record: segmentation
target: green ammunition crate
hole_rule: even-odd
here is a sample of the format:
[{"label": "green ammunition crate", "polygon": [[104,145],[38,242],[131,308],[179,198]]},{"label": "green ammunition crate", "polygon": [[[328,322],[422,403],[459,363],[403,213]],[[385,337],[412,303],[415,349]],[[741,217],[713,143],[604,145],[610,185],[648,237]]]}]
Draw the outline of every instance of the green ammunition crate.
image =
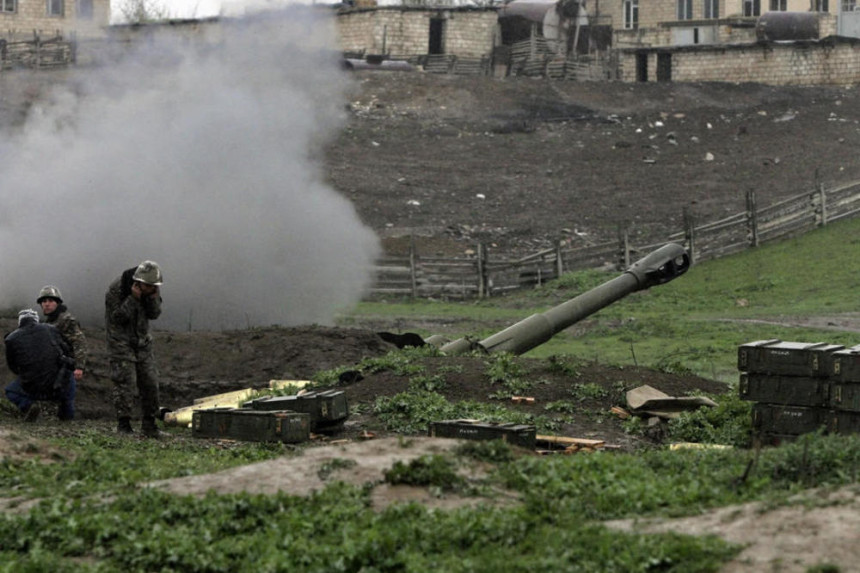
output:
[{"label": "green ammunition crate", "polygon": [[830,406],[829,395],[830,382],[826,378],[803,376],[785,376],[749,373],[741,373],[738,389],[740,398],[745,400],[766,403],[798,406],[825,407]]},{"label": "green ammunition crate", "polygon": [[[230,422],[231,418],[229,414],[233,409],[229,407],[217,407],[203,410],[197,410],[192,413],[192,434],[195,436],[214,437],[226,435],[229,430]],[[198,415],[201,411],[206,413]]]},{"label": "green ammunition crate", "polygon": [[860,433],[860,412],[854,411],[834,411],[832,414],[832,423],[833,431],[839,434],[849,434]]},{"label": "green ammunition crate", "polygon": [[798,435],[816,431],[823,428],[826,432],[834,429],[834,419],[831,411],[823,408],[815,408],[757,403],[753,405],[753,431],[758,434]]},{"label": "green ammunition crate", "polygon": [[264,411],[279,410],[288,410],[310,414],[311,429],[315,431],[340,425],[348,418],[349,414],[347,399],[343,391],[329,390],[328,391],[310,392],[299,395],[267,397],[256,399],[244,405],[254,410]]},{"label": "green ammunition crate", "polygon": [[469,420],[448,420],[431,423],[429,435],[433,437],[455,438],[473,440],[502,440],[514,445],[530,449],[535,449],[536,443],[536,428],[532,425],[483,423]]},{"label": "green ammunition crate", "polygon": [[832,379],[845,382],[860,382],[860,344],[840,351],[834,352],[830,363],[831,367],[829,373]]},{"label": "green ammunition crate", "polygon": [[860,412],[860,382],[830,382],[830,391],[829,406],[836,410],[854,412]]},{"label": "green ammunition crate", "polygon": [[741,345],[738,350],[738,369],[749,373],[779,375],[800,376],[828,376],[832,353],[844,349],[845,346],[821,343],[785,342],[776,339],[753,342]]},{"label": "green ammunition crate", "polygon": [[197,437],[234,439],[248,441],[298,443],[310,440],[310,416],[305,413],[282,411],[257,411],[239,408],[233,409],[216,408],[196,410],[192,416],[192,436]]},{"label": "green ammunition crate", "polygon": [[783,444],[797,441],[798,435],[788,434],[779,434],[763,432],[759,433],[753,435],[755,445],[768,446],[779,446]]}]

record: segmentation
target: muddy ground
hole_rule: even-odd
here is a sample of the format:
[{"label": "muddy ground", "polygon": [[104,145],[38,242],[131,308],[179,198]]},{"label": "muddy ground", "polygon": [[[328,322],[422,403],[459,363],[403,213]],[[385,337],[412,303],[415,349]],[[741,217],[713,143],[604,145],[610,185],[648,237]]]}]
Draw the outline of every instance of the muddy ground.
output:
[{"label": "muddy ground", "polygon": [[[685,207],[706,221],[743,210],[745,191],[755,188],[761,206],[812,188],[819,182],[831,184],[859,179],[860,107],[856,88],[779,88],[756,85],[576,83],[521,78],[504,80],[393,73],[360,73],[345,108],[348,120],[340,136],[325,151],[325,165],[330,183],[353,202],[361,218],[380,235],[387,252],[403,252],[413,234],[421,254],[459,254],[481,241],[500,252],[530,252],[562,240],[575,245],[614,239],[620,224],[628,226],[635,241],[646,242],[680,229]],[[358,325],[354,328],[267,328],[233,332],[157,333],[156,350],[161,370],[163,404],[170,409],[190,404],[194,398],[246,387],[264,387],[270,379],[307,379],[316,372],[382,355],[394,347],[377,337],[376,330],[397,330],[393,325]],[[856,515],[857,497],[852,489],[845,500],[821,510],[779,510],[791,513],[749,514],[744,508],[667,525],[682,531],[708,531],[751,546],[728,571],[803,571],[811,564],[831,562],[856,572],[860,551],[856,544],[842,543],[837,552],[827,538]],[[660,444],[660,430],[645,436],[629,436],[609,408],[623,405],[623,391],[646,383],[676,397],[694,391],[721,392],[725,385],[701,378],[585,363],[564,374],[545,361],[526,361],[530,378],[543,381],[529,390],[535,404],[516,407],[538,414],[553,400],[571,400],[576,384],[595,384],[607,390],[603,397],[582,399],[575,421],[561,425],[557,434],[599,440],[625,452]],[[396,458],[446,446],[431,440],[407,454],[366,407],[376,398],[405,390],[406,378],[379,372],[342,387],[356,413],[339,432],[315,441],[317,465],[328,457],[352,457],[363,464],[353,477],[370,482]],[[23,432],[32,439],[89,428],[112,432],[113,418],[102,330],[89,327],[93,358],[78,396],[79,421],[63,427],[48,416],[34,426],[25,426],[7,409],[0,409],[0,456],[28,455],[15,445]],[[63,75],[0,74],[0,130],[20,125],[52,81],[67,81]],[[428,369],[456,369],[445,392],[449,399],[497,400],[481,359],[428,360]],[[161,485],[182,492],[252,487],[259,468],[253,467]],[[323,485],[313,464],[284,460],[292,479],[266,485],[300,494]],[[425,494],[382,492],[383,503],[412,497],[431,503]],[[836,327],[856,328],[858,317],[848,317]],[[0,320],[0,330],[7,333],[15,324],[9,317]],[[174,429],[169,439],[190,439],[183,429]],[[367,430],[377,437],[367,442],[356,439]],[[0,380],[12,379],[2,363]]]}]

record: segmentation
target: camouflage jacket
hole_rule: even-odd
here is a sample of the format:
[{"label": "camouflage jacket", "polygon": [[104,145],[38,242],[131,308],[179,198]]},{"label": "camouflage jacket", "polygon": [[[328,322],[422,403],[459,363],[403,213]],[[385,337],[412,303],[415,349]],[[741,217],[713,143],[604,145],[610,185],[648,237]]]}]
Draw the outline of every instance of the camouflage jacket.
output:
[{"label": "camouflage jacket", "polygon": [[86,339],[77,320],[67,309],[65,305],[60,304],[54,312],[45,316],[45,323],[50,324],[57,328],[65,341],[71,349],[72,356],[75,361],[75,368],[84,370],[88,354]]},{"label": "camouflage jacket", "polygon": [[110,284],[105,296],[107,350],[111,359],[136,361],[147,358],[151,353],[151,344],[152,338],[149,327],[149,321],[160,317],[162,300],[160,294],[140,300],[134,298],[131,293],[132,279],[136,267],[127,270]]}]

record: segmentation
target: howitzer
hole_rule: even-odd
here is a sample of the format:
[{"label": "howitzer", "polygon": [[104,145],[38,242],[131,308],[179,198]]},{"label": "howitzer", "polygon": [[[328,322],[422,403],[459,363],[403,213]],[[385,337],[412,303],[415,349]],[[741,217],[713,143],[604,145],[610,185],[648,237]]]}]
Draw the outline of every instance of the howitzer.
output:
[{"label": "howitzer", "polygon": [[684,274],[690,266],[690,257],[684,248],[677,244],[669,243],[646,256],[629,267],[623,274],[545,312],[533,315],[479,342],[463,338],[444,343],[436,336],[428,338],[426,342],[440,347],[441,351],[450,354],[461,354],[477,349],[488,353],[507,352],[518,355],[527,352],[552,338],[556,334],[601,309],[634,292],[666,283]]}]

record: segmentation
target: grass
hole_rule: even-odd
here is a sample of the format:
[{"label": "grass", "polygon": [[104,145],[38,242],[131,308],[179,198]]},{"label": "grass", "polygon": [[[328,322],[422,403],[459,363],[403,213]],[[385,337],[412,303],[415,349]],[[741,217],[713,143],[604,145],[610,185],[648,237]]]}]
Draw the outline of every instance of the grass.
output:
[{"label": "grass", "polygon": [[[474,496],[478,507],[442,510],[406,503],[378,511],[372,508],[370,484],[357,488],[333,480],[338,471],[350,471],[351,460],[336,458],[320,470],[327,487],[305,498],[285,494],[176,496],[145,486],[150,481],[210,472],[296,452],[283,446],[249,443],[227,449],[196,441],[140,442],[83,431],[75,437],[47,440],[55,454],[51,462],[6,458],[0,461],[0,496],[16,500],[0,516],[0,571],[349,571],[380,572],[445,571],[715,572],[741,549],[713,537],[615,532],[600,524],[604,520],[633,517],[690,515],[709,509],[758,499],[769,505],[792,503],[792,495],[811,486],[826,489],[857,483],[860,472],[860,436],[804,435],[795,443],[758,451],[745,449],[653,450],[634,455],[605,452],[573,456],[523,456],[502,442],[472,443],[450,454],[429,456],[392,467],[385,478],[392,484],[422,484],[438,495]],[[860,236],[860,220],[837,224],[804,237],[699,265],[675,282],[626,298],[588,318],[589,328],[578,336],[565,332],[528,354],[551,357],[555,368],[574,373],[583,360],[642,365],[734,381],[737,345],[762,338],[855,344],[853,333],[778,326],[766,322],[853,311],[852,294],[860,282],[850,255]],[[617,275],[592,272],[572,274],[553,284],[515,296],[463,304],[432,303],[362,304],[346,321],[380,318],[399,324],[430,317],[467,328],[459,334],[490,335],[486,321],[511,323],[568,299]],[[411,378],[408,393],[376,401],[374,408],[390,427],[416,432],[434,418],[507,416],[489,404],[449,403],[432,390],[442,382],[416,366],[423,349],[370,360],[363,367],[395,370]],[[749,433],[749,404],[723,398],[719,408],[682,417],[669,427],[675,439],[742,444]],[[487,359],[486,370],[503,392],[518,389],[522,376],[505,356]],[[577,404],[599,390],[583,383],[557,408],[576,410]],[[478,476],[460,471],[477,463],[484,469]],[[334,371],[320,375],[320,384],[337,377]],[[20,503],[39,500],[26,512]]]}]

